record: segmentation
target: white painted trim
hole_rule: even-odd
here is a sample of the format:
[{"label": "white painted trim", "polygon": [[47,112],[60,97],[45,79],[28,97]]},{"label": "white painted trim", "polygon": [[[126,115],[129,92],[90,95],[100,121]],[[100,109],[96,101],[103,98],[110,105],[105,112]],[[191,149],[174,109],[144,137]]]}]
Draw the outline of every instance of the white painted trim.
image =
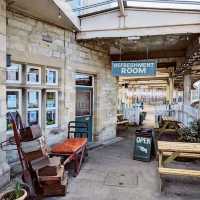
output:
[{"label": "white painted trim", "polygon": [[122,37],[131,37],[146,36],[157,35],[176,34],[180,34],[199,33],[200,27],[200,12],[194,11],[168,10],[154,9],[125,8],[125,17],[120,19],[118,10],[113,10],[109,12],[101,13],[94,15],[86,16],[81,18],[81,32],[77,32],[77,39],[88,39]]},{"label": "white painted trim", "polygon": [[142,36],[151,36],[158,35],[177,34],[183,34],[196,33],[200,33],[200,23],[198,24],[180,25],[175,26],[157,27],[153,27],[137,28],[117,29],[110,30],[84,31],[78,33],[77,36],[77,40],[87,39],[102,38],[116,38],[123,37]]},{"label": "white painted trim", "polygon": [[47,78],[48,72],[49,71],[55,71],[56,73],[56,83],[48,83],[46,79],[46,85],[58,85],[58,78],[59,72],[58,74],[58,69],[51,68],[47,67],[45,71],[45,73],[46,77],[44,78]]},{"label": "white painted trim", "polygon": [[[13,65],[17,65],[19,68],[19,80],[16,81],[12,80],[6,80],[6,83],[18,83],[18,84],[22,82],[22,64],[20,64],[12,62],[11,66],[9,67],[15,66]],[[7,69],[8,69],[6,66],[6,72],[7,74]]]},{"label": "white painted trim", "polygon": [[[10,92],[15,91],[19,93],[19,108],[17,109],[7,109],[7,102],[6,105],[6,113],[9,112],[13,112],[18,111],[21,116],[22,110],[22,90],[20,89],[9,89],[11,88],[8,89],[7,87],[6,92],[6,100],[7,98],[7,91],[12,91]],[[8,130],[6,131],[8,135],[12,134],[14,132],[12,130]],[[6,122],[7,124],[7,121]]]},{"label": "white painted trim", "polygon": [[[27,84],[36,85],[40,85],[41,83],[41,67],[29,65],[26,65],[26,82]],[[35,83],[35,82],[28,81],[28,77],[27,79],[28,75],[28,72],[30,68],[38,69],[39,71],[39,81]]]},{"label": "white painted trim", "polygon": [[[47,129],[52,128],[58,127],[58,91],[56,90],[46,90],[45,99],[45,104],[46,102],[45,107],[45,126]],[[47,105],[47,92],[57,93],[56,94],[56,107],[54,107],[48,108]],[[46,112],[49,110],[55,110],[56,112],[56,119],[55,121],[56,123],[52,125],[47,125]]]},{"label": "white painted trim", "polygon": [[[39,124],[41,127],[41,90],[28,89],[27,91],[26,98],[27,98],[26,101],[26,121],[28,125],[28,111],[38,111],[39,112],[38,119]],[[38,92],[39,94],[39,107],[37,108],[28,108],[28,92],[32,92],[30,91]]]}]

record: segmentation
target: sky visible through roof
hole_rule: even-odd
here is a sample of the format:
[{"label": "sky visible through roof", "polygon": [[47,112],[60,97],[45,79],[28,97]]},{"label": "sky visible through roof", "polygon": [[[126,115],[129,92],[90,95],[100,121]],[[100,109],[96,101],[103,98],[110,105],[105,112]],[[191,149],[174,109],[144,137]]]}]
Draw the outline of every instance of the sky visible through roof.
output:
[{"label": "sky visible through roof", "polygon": [[[125,0],[125,5],[131,7],[151,7],[155,8],[184,9],[195,9],[200,10],[200,0]],[[81,15],[100,11],[114,8],[118,7],[118,1],[116,0],[66,0],[66,2],[70,3],[73,11],[78,15]]]}]

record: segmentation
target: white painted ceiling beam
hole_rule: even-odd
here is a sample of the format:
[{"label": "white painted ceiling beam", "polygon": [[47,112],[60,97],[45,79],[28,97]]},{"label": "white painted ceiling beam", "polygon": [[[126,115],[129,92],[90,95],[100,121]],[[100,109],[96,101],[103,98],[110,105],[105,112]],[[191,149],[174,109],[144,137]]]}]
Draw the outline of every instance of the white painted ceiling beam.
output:
[{"label": "white painted ceiling beam", "polygon": [[171,34],[175,34],[200,33],[200,12],[192,11],[169,10],[149,9],[125,8],[126,15],[123,21],[119,17],[119,11],[117,10],[112,11],[84,17],[81,18],[81,31],[77,35],[77,39],[83,39],[106,38],[112,38],[140,36],[162,35]]},{"label": "white painted ceiling beam", "polygon": [[87,31],[83,31],[77,34],[77,39],[79,40],[83,40],[98,38],[117,38],[122,37],[139,36],[149,36],[160,35],[179,34],[187,34],[200,33],[200,24],[192,24],[190,25],[175,26],[159,27],[153,27],[139,28],[119,29],[107,30]]}]

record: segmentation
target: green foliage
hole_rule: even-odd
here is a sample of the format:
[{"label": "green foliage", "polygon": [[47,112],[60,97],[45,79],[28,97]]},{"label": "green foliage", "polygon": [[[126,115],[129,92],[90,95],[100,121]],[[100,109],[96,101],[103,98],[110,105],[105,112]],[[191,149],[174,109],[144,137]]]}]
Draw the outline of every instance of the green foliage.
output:
[{"label": "green foliage", "polygon": [[19,198],[24,194],[20,183],[18,182],[16,182],[15,189],[6,193],[5,193],[1,199],[2,200],[15,200]]},{"label": "green foliage", "polygon": [[189,127],[179,129],[178,132],[179,136],[181,141],[188,142],[200,143],[200,120],[196,120],[192,122],[191,123]]},{"label": "green foliage", "polygon": [[22,190],[21,185],[19,182],[16,182],[15,188],[15,192],[16,198],[17,198],[21,197],[22,193],[22,192],[21,188]]}]

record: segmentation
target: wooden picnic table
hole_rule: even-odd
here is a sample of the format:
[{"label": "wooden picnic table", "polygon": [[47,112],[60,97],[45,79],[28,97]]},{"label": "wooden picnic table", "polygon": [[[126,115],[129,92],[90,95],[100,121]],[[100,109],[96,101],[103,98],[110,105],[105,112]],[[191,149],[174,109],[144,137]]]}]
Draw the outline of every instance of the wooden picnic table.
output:
[{"label": "wooden picnic table", "polygon": [[[158,148],[159,162],[158,169],[160,176],[164,175],[183,176],[200,177],[200,170],[183,169],[177,168],[174,167],[174,168],[167,167],[166,165],[171,162],[178,157],[192,158],[199,159],[200,157],[200,143],[192,143],[178,142],[174,142],[158,141]],[[161,192],[163,189],[164,184],[161,178]]]}]

